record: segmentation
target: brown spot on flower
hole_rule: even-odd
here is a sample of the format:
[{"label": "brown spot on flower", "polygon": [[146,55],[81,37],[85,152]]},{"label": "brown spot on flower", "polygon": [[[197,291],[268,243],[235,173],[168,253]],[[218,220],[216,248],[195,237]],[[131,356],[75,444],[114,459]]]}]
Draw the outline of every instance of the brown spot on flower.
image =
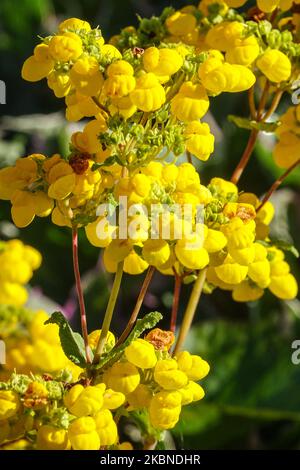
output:
[{"label": "brown spot on flower", "polygon": [[36,382],[31,382],[28,386],[26,391],[25,394],[23,403],[25,408],[39,409],[43,408],[47,403],[48,392],[46,388],[42,383]]},{"label": "brown spot on flower", "polygon": [[255,209],[248,206],[247,207],[243,206],[239,206],[237,210],[237,211],[236,215],[244,221],[248,221],[256,218],[256,213]]},{"label": "brown spot on flower", "polygon": [[69,163],[72,168],[76,174],[80,175],[84,174],[87,169],[89,168],[89,164],[90,154],[86,153],[82,153],[73,155],[72,156],[69,160]]},{"label": "brown spot on flower", "polygon": [[162,350],[169,349],[172,344],[174,343],[175,339],[173,332],[169,331],[165,331],[158,328],[156,328],[151,331],[145,336],[145,340],[149,342],[158,350]]},{"label": "brown spot on flower", "polygon": [[53,379],[53,377],[49,374],[46,373],[42,375],[43,380],[46,381],[52,381]]},{"label": "brown spot on flower", "polygon": [[144,49],[139,47],[134,47],[132,50],[134,55],[138,57],[139,57],[144,54]]},{"label": "brown spot on flower", "polygon": [[251,20],[256,22],[258,23],[266,18],[266,13],[263,12],[256,6],[249,9],[246,14],[247,16],[247,20]]}]

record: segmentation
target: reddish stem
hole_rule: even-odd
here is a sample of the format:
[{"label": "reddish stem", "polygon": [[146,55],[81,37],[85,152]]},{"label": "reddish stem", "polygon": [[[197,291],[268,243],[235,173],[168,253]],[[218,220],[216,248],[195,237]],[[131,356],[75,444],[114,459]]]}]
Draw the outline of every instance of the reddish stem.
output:
[{"label": "reddish stem", "polygon": [[178,274],[174,268],[175,283],[174,288],[174,292],[172,310],[171,315],[170,330],[175,334],[177,319],[179,304],[180,295],[181,291],[182,281],[181,277]]},{"label": "reddish stem", "polygon": [[270,198],[272,195],[282,183],[285,179],[300,163],[300,157],[296,162],[287,169],[278,179],[274,182],[269,190],[264,197],[261,203],[257,209],[256,212],[260,211],[265,204]]},{"label": "reddish stem", "polygon": [[145,297],[147,291],[155,270],[155,269],[152,265],[148,270],[144,280],[138,297],[133,311],[126,327],[116,344],[116,346],[118,346],[123,343],[129,334],[134,325],[136,321]]},{"label": "reddish stem", "polygon": [[259,130],[252,130],[250,134],[248,142],[244,152],[241,159],[233,173],[231,180],[234,184],[237,184],[242,174],[248,163],[256,143],[257,138]]},{"label": "reddish stem", "polygon": [[72,244],[73,262],[73,266],[76,284],[76,287],[79,305],[80,310],[81,324],[82,333],[84,341],[86,355],[86,359],[87,363],[91,363],[90,350],[89,350],[87,325],[86,314],[84,299],[80,274],[78,256],[78,233],[76,228],[72,228]]}]

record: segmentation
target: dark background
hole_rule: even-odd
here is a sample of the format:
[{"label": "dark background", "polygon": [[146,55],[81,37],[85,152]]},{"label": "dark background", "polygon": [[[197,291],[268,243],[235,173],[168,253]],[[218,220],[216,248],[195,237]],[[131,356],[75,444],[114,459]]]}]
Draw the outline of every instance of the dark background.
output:
[{"label": "dark background", "polygon": [[[292,342],[300,337],[300,301],[281,302],[268,293],[258,302],[247,304],[234,303],[227,292],[216,291],[213,295],[202,297],[187,346],[210,362],[211,374],[202,382],[208,394],[202,403],[186,407],[174,434],[177,446],[190,449],[223,449],[242,448],[255,449],[300,448],[300,367],[291,363]],[[20,76],[21,64],[31,53],[38,41],[37,35],[47,35],[54,31],[59,21],[67,17],[79,17],[89,21],[95,27],[99,24],[106,39],[125,26],[137,23],[136,13],[144,17],[159,14],[171,2],[143,0],[69,0],[0,0],[0,79],[5,81],[7,88],[7,105],[0,105],[0,166],[14,163],[16,158],[35,152],[48,154],[67,151],[69,134],[77,128],[77,124],[68,124],[64,119],[64,102],[55,98],[44,81],[32,84],[23,81]],[[50,312],[57,303],[72,320],[74,326],[78,327],[71,256],[70,230],[51,225],[49,219],[38,219],[27,228],[19,231],[10,224],[10,204],[0,201],[0,238],[18,237],[39,249],[44,257],[43,267],[34,275],[31,305],[44,305]],[[213,175],[229,178],[247,142],[248,132],[237,129],[225,119],[228,114],[247,115],[246,95],[226,94],[211,101],[211,122],[213,131],[217,136],[216,151],[209,161],[199,166],[202,183],[207,184]],[[88,244],[83,232],[80,237],[80,259],[86,295],[90,331],[100,326],[112,281],[111,276],[104,273],[99,262],[99,251]],[[296,171],[274,197],[278,215],[272,226],[274,236],[292,241],[300,250],[300,171]],[[280,172],[272,163],[271,150],[273,143],[272,137],[264,134],[259,141],[246,174],[241,179],[240,188],[262,195],[269,187]],[[143,308],[143,313],[154,309],[161,310],[165,315],[164,327],[168,328],[168,321],[172,299],[173,280],[156,274]],[[125,276],[114,322],[114,332],[119,333],[129,317],[143,278]],[[299,260],[288,256],[294,274],[300,279]],[[182,314],[190,289],[188,285],[184,290],[180,309]],[[189,2],[175,1],[172,6],[181,7]],[[282,112],[291,104],[287,98],[281,109]]]}]

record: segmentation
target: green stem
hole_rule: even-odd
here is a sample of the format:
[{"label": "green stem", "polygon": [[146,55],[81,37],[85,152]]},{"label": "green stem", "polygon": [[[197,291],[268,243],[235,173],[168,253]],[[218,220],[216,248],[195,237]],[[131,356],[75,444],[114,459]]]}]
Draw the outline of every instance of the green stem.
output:
[{"label": "green stem", "polygon": [[206,277],[206,269],[202,269],[199,273],[194,285],[183,319],[179,334],[173,354],[176,355],[181,349],[190,330],[195,314],[198,304],[203,288]]},{"label": "green stem", "polygon": [[117,263],[118,264],[110,296],[106,310],[104,318],[100,336],[97,346],[94,358],[94,363],[98,363],[103,351],[110,326],[114,310],[119,292],[122,278],[123,274],[123,268],[124,262]]}]

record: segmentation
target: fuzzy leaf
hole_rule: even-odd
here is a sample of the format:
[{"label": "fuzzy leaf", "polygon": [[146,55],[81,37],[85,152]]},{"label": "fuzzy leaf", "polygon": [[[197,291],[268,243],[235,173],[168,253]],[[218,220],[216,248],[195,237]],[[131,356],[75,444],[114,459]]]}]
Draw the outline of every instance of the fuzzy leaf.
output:
[{"label": "fuzzy leaf", "polygon": [[106,365],[110,362],[116,362],[123,353],[127,346],[142,335],[145,330],[152,329],[163,317],[160,312],[154,311],[156,312],[151,312],[147,314],[144,318],[138,319],[135,326],[130,334],[123,344],[118,347],[111,350],[106,356],[101,359],[99,363],[96,367],[97,369],[101,368]]},{"label": "fuzzy leaf", "polygon": [[67,358],[80,367],[84,367],[86,363],[84,344],[84,340],[80,334],[73,331],[68,322],[62,313],[57,311],[53,313],[49,319],[44,324],[57,324],[59,327],[59,335],[62,348]]},{"label": "fuzzy leaf", "polygon": [[251,120],[237,116],[233,115],[229,115],[228,120],[233,123],[238,127],[244,129],[262,131],[272,133],[276,130],[279,125],[279,122],[258,122],[254,120]]}]

